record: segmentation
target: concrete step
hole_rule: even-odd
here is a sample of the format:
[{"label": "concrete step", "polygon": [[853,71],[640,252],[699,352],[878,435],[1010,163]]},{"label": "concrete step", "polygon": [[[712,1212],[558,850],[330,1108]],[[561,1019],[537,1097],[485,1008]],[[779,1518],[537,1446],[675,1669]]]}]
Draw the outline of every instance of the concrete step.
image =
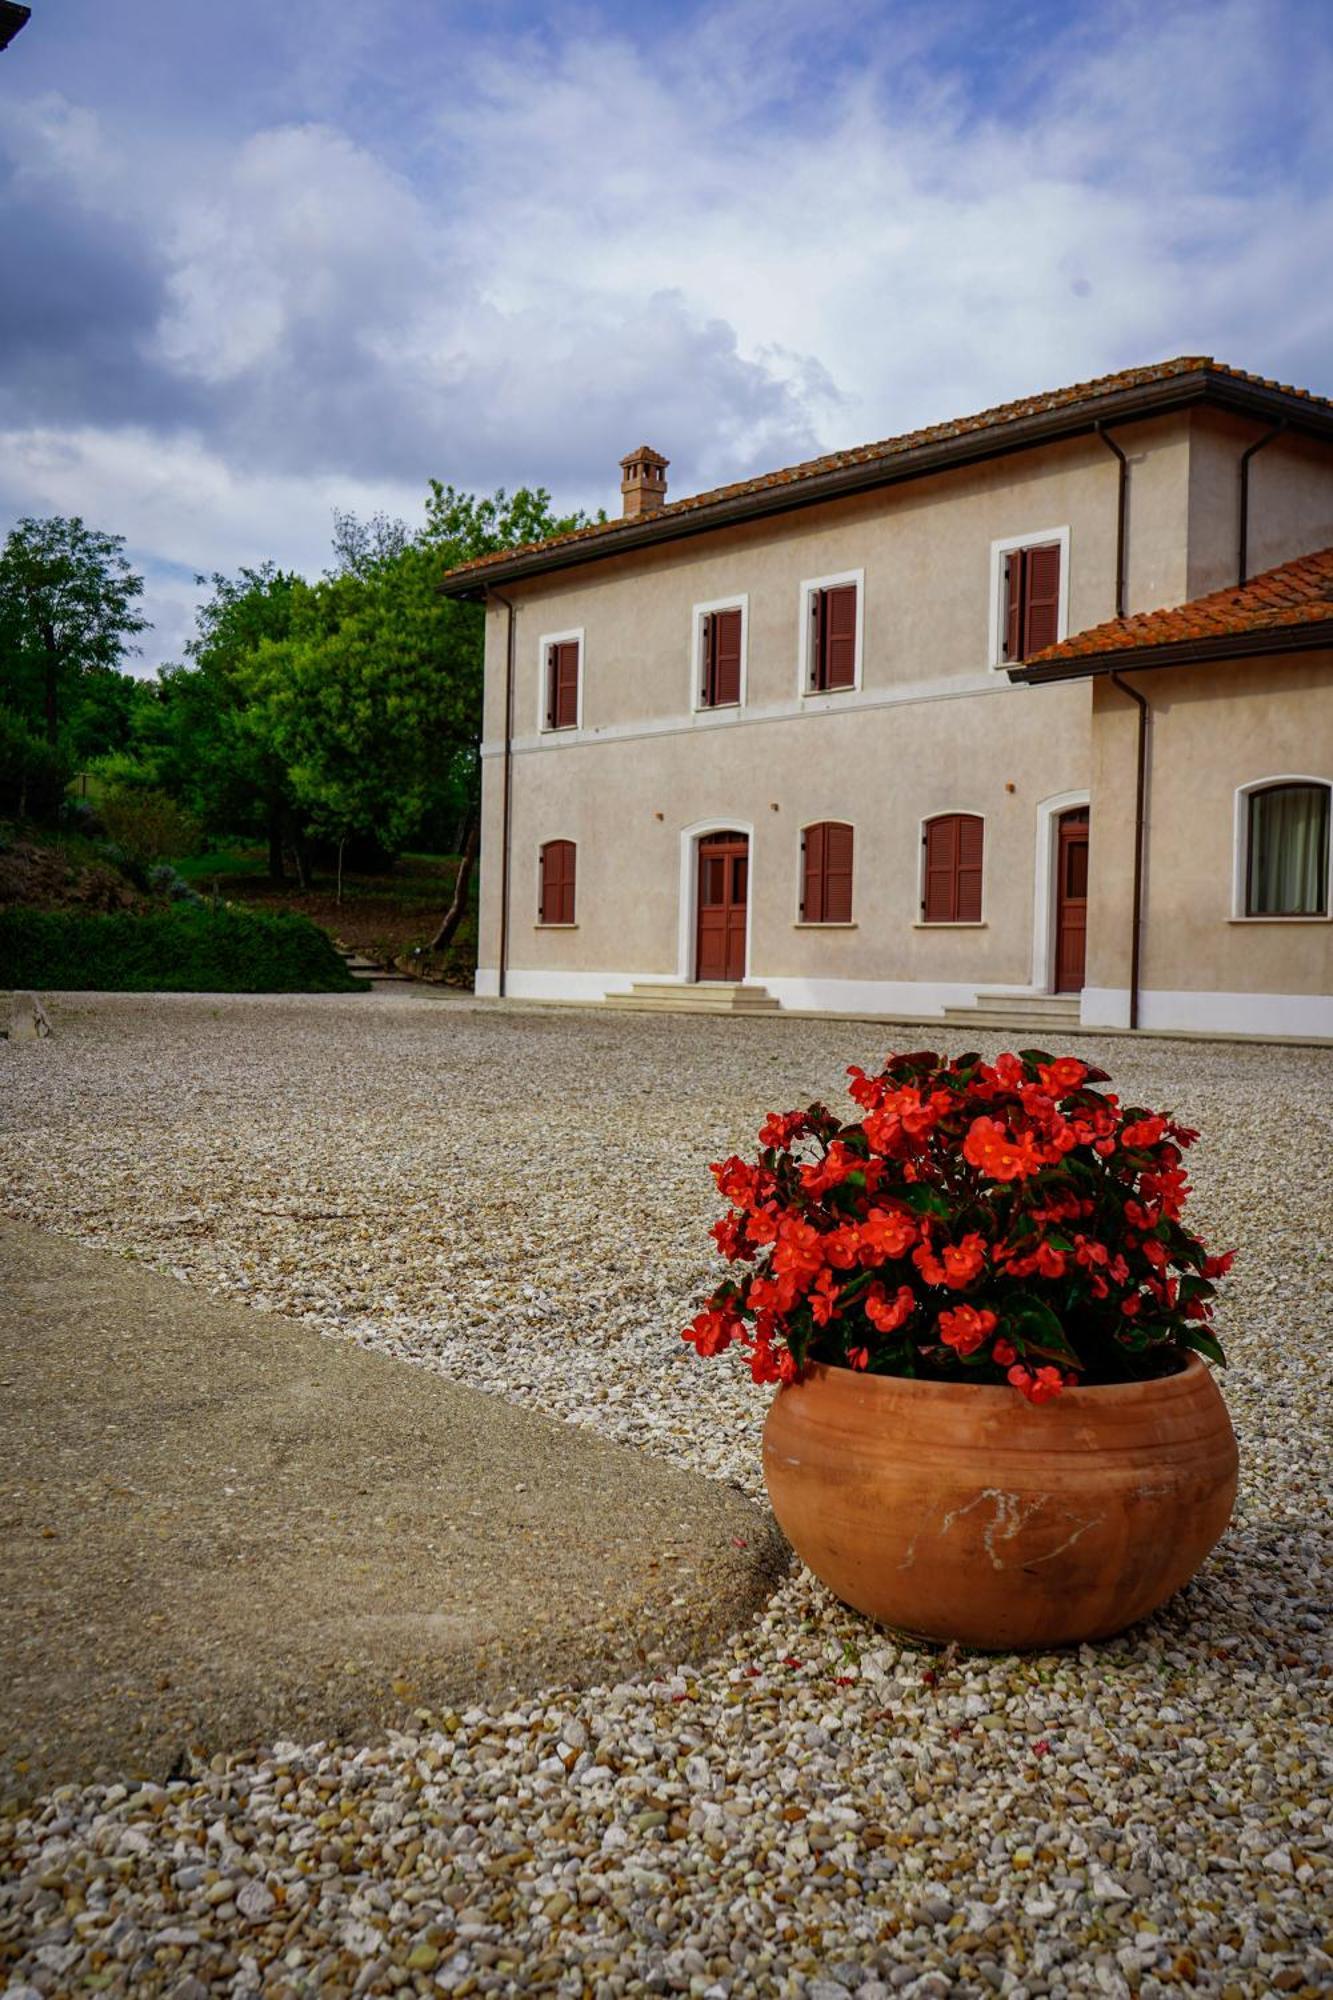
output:
[{"label": "concrete step", "polygon": [[948,1025],[960,1028],[978,1027],[1020,1029],[1050,1033],[1077,1030],[1080,1025],[1080,1002],[1076,995],[1027,995],[983,994],[973,1005],[944,1008],[942,1017]]},{"label": "concrete step", "polygon": [[604,1004],[621,1010],[743,1014],[759,1014],[780,1011],[780,1003],[761,986],[741,983],[713,983],[635,982],[629,993],[608,995]]},{"label": "concrete step", "polygon": [[992,1011],[1009,1012],[1023,1011],[1032,1014],[1048,1013],[1058,1018],[1068,1014],[1078,1016],[1081,998],[1076,994],[1033,994],[1018,992],[989,991],[978,994],[975,1005]]},{"label": "concrete step", "polygon": [[370,985],[400,984],[416,984],[410,976],[393,967],[387,967],[368,959],[355,950],[335,946],[347,969],[354,977]]}]

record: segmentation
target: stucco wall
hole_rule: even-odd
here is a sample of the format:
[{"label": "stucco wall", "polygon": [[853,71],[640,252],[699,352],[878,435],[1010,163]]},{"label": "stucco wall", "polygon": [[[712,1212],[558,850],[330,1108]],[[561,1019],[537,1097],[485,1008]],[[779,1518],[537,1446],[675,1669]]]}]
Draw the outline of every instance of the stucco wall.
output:
[{"label": "stucco wall", "polygon": [[[1130,676],[1151,701],[1147,836],[1141,980],[1144,1025],[1218,1026],[1258,1032],[1333,1032],[1333,922],[1282,919],[1246,921],[1235,909],[1238,789],[1260,780],[1299,775],[1333,781],[1333,653],[1260,659]],[[1128,989],[1133,843],[1135,724],[1132,703],[1103,681],[1093,694],[1092,801],[1088,1018],[1115,1021]],[[1190,1008],[1181,996],[1214,996],[1210,1005]]]},{"label": "stucco wall", "polygon": [[[1250,577],[1289,559],[1333,546],[1333,450],[1293,436],[1278,435],[1250,460],[1247,565]],[[1239,466],[1244,449],[1264,436],[1265,425],[1209,410],[1196,412],[1190,419],[1188,576],[1184,597],[1197,597],[1237,582],[1240,495]],[[1159,600],[1164,605],[1183,600],[1169,597]]]},{"label": "stucco wall", "polygon": [[[560,974],[572,992],[580,974],[680,975],[681,830],[705,819],[754,826],[752,976],[872,985],[928,985],[966,996],[980,984],[1027,985],[1033,980],[1035,859],[1039,800],[1087,790],[1087,690],[1015,691],[991,663],[996,540],[1068,530],[1068,630],[1104,619],[1114,608],[1117,465],[1098,439],[1082,439],[516,586],[511,967]],[[1131,456],[1130,605],[1147,607],[1184,590],[1189,431],[1185,417],[1127,426],[1120,439]],[[954,807],[983,813],[987,826],[984,928],[957,932],[916,929],[921,818]],[[813,698],[800,692],[802,582],[864,571],[862,670],[857,690]],[[800,825],[822,816],[850,819],[857,828],[856,930],[812,933],[794,927]],[[498,964],[501,757],[507,612],[495,603],[488,614],[481,953],[483,969]],[[741,710],[700,715],[692,709],[694,606],[741,593],[747,598],[746,693]],[[584,633],[581,728],[554,738],[542,730],[542,638],[572,630]],[[555,836],[579,842],[579,927],[573,932],[534,930],[536,851]]]},{"label": "stucco wall", "polygon": [[[633,978],[691,977],[690,874],[681,875],[688,830],[728,824],[753,830],[750,974],[798,1005],[933,1009],[986,988],[1047,985],[1040,846],[1050,830],[1041,808],[1093,792],[1088,987],[1110,1021],[1126,1003],[1132,850],[1134,709],[1105,686],[1016,689],[990,664],[996,540],[1068,529],[1068,630],[1103,621],[1114,609],[1117,466],[1104,444],[1091,437],[516,585],[510,990],[589,998]],[[1245,761],[1280,758],[1284,730],[1305,741],[1322,722],[1302,695],[1296,718],[1233,675],[1238,703],[1152,792],[1165,847],[1149,854],[1151,939],[1142,976],[1165,991],[1318,992],[1313,945],[1224,937],[1208,893],[1182,918],[1201,859],[1189,849],[1194,808],[1215,845],[1203,767],[1227,744]],[[1234,574],[1236,457],[1254,428],[1200,412],[1119,427],[1130,462],[1127,597],[1130,611],[1178,602]],[[1333,477],[1324,454],[1282,440],[1255,460],[1252,515],[1253,567],[1333,540]],[[918,926],[920,822],[933,811],[981,812],[987,822],[984,925],[950,931]],[[864,571],[863,669],[857,690],[812,698],[800,693],[801,587],[805,580]],[[493,602],[488,614],[479,991],[492,991],[499,957],[502,756],[507,611]],[[855,928],[806,930],[796,922],[800,826],[830,816],[856,826]],[[743,594],[747,603],[746,693],[741,710],[698,715],[692,708],[694,607]],[[542,731],[542,637],[579,630],[584,636],[581,727],[555,736]],[[557,836],[578,842],[578,927],[567,932],[536,926],[538,848]],[[1189,679],[1154,675],[1154,695],[1169,703],[1153,730],[1154,771],[1176,753]],[[1162,858],[1179,838],[1186,853],[1179,866]]]},{"label": "stucco wall", "polygon": [[[1087,784],[1088,694],[1084,686],[1040,693],[996,683],[962,700],[907,702],[858,714],[834,711],[722,731],[566,745],[515,757],[510,965],[513,969],[667,978],[693,977],[691,837],[706,825],[751,830],[751,977],[758,979],[949,987],[918,997],[929,1006],[973,994],[979,984],[1027,985],[1032,974],[1034,858],[1040,800]],[[919,925],[921,820],[950,809],[981,814],[987,825],[982,924],[957,928]],[[805,823],[827,817],[851,821],[856,831],[853,928],[807,927],[799,923],[800,830]],[[578,842],[577,930],[553,930],[537,926],[537,855],[542,842],[558,837]],[[487,873],[482,938],[492,938],[499,914],[495,869]],[[494,852],[498,852],[498,759],[489,759],[487,775]],[[848,1004],[870,1004],[869,996],[848,995]]]},{"label": "stucco wall", "polygon": [[[515,587],[521,605],[516,657],[514,736],[521,744],[542,729],[542,637],[579,629],[584,634],[583,733],[691,720],[693,607],[744,592],[748,599],[746,714],[801,708],[801,582],[861,569],[865,573],[862,693],[989,679],[994,541],[1069,528],[1068,630],[1079,630],[1114,611],[1117,467],[1104,444],[1085,438],[807,510],[689,539]],[[1131,608],[1148,608],[1184,591],[1189,427],[1184,417],[1126,426],[1122,440],[1132,459],[1129,588]],[[491,612],[487,737],[500,734],[502,617]]]}]

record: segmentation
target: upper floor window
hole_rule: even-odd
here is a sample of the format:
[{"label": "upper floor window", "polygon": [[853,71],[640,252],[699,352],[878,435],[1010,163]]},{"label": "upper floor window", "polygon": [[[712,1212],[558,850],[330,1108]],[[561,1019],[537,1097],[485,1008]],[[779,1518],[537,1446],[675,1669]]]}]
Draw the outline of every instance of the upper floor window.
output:
[{"label": "upper floor window", "polygon": [[575,729],[580,721],[582,632],[549,635],[542,640],[544,688],[543,701],[543,725],[546,730]]},{"label": "upper floor window", "polygon": [[696,706],[707,709],[739,705],[742,699],[746,607],[744,599],[724,604],[696,607]]},{"label": "upper floor window", "polygon": [[803,641],[803,687],[806,692],[828,692],[856,688],[860,683],[862,623],[861,618],[862,572],[809,581],[802,586],[805,633]]},{"label": "upper floor window", "polygon": [[957,813],[938,816],[924,823],[921,916],[925,923],[975,923],[981,921],[984,824],[981,816]]},{"label": "upper floor window", "polygon": [[1023,661],[1065,637],[1068,535],[1064,529],[1027,540],[1002,541],[993,545],[993,565],[996,593],[993,620],[992,660],[996,665]]},{"label": "upper floor window", "polygon": [[572,841],[562,839],[547,842],[540,851],[539,923],[546,925],[573,925],[575,919],[576,845]]},{"label": "upper floor window", "polygon": [[802,875],[801,920],[807,923],[846,924],[852,921],[852,897],[854,830],[848,823],[826,822],[809,825],[802,834]]},{"label": "upper floor window", "polygon": [[1330,798],[1333,787],[1318,781],[1283,781],[1254,788],[1248,795],[1245,914],[1249,916],[1326,916],[1330,914]]}]

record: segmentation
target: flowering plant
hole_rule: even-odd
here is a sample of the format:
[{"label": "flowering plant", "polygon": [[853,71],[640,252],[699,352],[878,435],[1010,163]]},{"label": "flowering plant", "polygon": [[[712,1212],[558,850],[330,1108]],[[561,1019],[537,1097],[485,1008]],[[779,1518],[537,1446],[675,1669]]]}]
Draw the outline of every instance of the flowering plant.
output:
[{"label": "flowering plant", "polygon": [[682,1335],[705,1356],[739,1345],[757,1382],[792,1382],[809,1361],[932,1380],[1009,1383],[1032,1403],[1048,1402],[1067,1386],[1149,1378],[1176,1372],[1191,1347],[1221,1364],[1223,1352],[1209,1328],[1215,1279],[1229,1270],[1235,1252],[1213,1257],[1180,1219],[1189,1188],[1181,1156],[1198,1134],[1153,1111],[1123,1107],[1102,1070],[1030,1049],[986,1064],[974,1053],[946,1062],[933,1052],[892,1056],[880,1076],[849,1070],[860,1122],[845,1124],[822,1104],[765,1119],[754,1164],[734,1156],[710,1169],[731,1210],[711,1230],[726,1259],[752,1268],[725,1280]]}]

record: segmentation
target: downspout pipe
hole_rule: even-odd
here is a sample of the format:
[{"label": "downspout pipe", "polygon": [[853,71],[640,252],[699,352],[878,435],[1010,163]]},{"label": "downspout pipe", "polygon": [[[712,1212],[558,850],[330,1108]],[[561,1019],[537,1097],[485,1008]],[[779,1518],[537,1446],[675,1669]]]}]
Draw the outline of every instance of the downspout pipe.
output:
[{"label": "downspout pipe", "polygon": [[1275,439],[1286,427],[1286,418],[1281,418],[1243,451],[1239,463],[1239,485],[1238,584],[1242,586],[1247,582],[1248,557],[1249,493],[1249,480],[1250,462],[1256,454]]},{"label": "downspout pipe", "polygon": [[504,607],[507,613],[506,666],[502,762],[502,813],[501,846],[500,925],[497,984],[497,997],[506,997],[509,942],[513,768],[513,721],[516,637],[516,619],[514,602],[492,586],[487,593],[487,602],[493,599]]},{"label": "downspout pipe", "polygon": [[1115,616],[1122,619],[1126,614],[1126,577],[1128,486],[1128,456],[1106,430],[1103,421],[1099,419],[1095,426],[1097,436],[1115,456],[1118,462],[1117,543],[1115,597]]},{"label": "downspout pipe", "polygon": [[1148,700],[1141,692],[1122,679],[1117,672],[1111,671],[1108,677],[1111,684],[1135,703],[1138,709],[1136,759],[1135,824],[1131,931],[1129,1028],[1135,1031],[1139,1026],[1141,971],[1141,940],[1145,849]]}]

